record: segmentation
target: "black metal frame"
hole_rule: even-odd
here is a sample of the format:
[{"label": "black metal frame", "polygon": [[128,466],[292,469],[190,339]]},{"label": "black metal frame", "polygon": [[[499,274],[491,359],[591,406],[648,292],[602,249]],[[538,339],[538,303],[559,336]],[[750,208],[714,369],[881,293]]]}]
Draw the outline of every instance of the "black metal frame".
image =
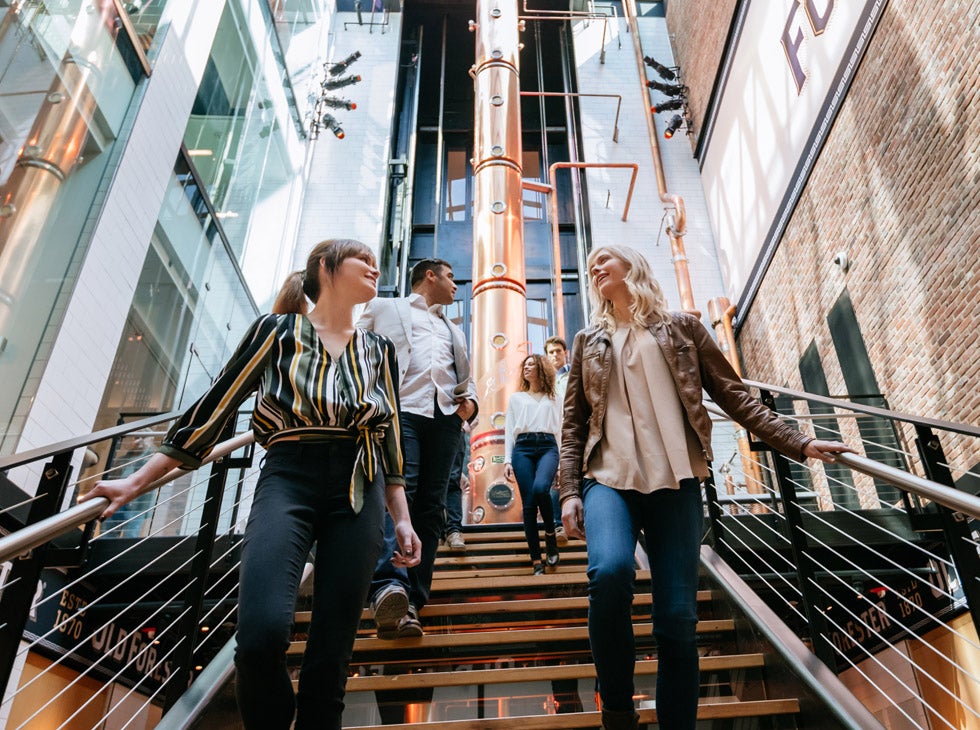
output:
[{"label": "black metal frame", "polygon": [[[763,443],[751,442],[752,451],[770,452],[774,485],[782,508],[786,535],[797,568],[804,612],[810,627],[813,652],[828,666],[836,671],[838,667],[837,657],[830,643],[821,638],[830,635],[829,626],[822,608],[826,603],[816,583],[819,567],[812,557],[813,549],[806,536],[795,485],[791,477],[788,459]],[[806,401],[820,403],[886,419],[894,425],[900,422],[911,424],[917,431],[916,445],[928,480],[956,489],[936,429],[967,436],[980,437],[980,428],[914,416],[865,405],[847,403],[834,399],[746,380],[747,385],[759,388],[761,402],[775,412],[775,393]],[[980,555],[971,536],[970,521],[967,516],[936,502],[923,509],[919,499],[903,490],[903,500],[907,506],[910,528],[916,531],[941,531],[960,580],[967,606],[975,626],[980,627]],[[723,524],[724,510],[712,479],[705,482],[710,530],[715,548],[721,557],[732,566],[736,564],[722,539],[726,529]]]},{"label": "black metal frame", "polygon": [[[169,684],[164,699],[166,708],[172,707],[187,688],[191,678],[191,664],[199,634],[198,624],[203,611],[208,576],[213,556],[222,499],[229,471],[250,466],[255,448],[250,444],[239,457],[227,456],[212,462],[206,498],[199,525],[190,575],[190,587],[183,607],[175,672],[168,680]],[[86,523],[78,545],[70,549],[55,547],[51,542],[32,550],[15,560],[8,580],[0,593],[0,614],[5,618],[0,627],[0,693],[7,687],[34,599],[37,583],[45,567],[80,567],[84,562],[96,520]],[[67,496],[73,470],[72,463],[77,450],[111,438],[114,448],[117,441],[130,433],[173,420],[181,414],[172,412],[120,425],[91,434],[0,459],[0,471],[46,461],[24,526],[33,525],[60,512]],[[229,419],[222,441],[234,434],[237,419]]]}]

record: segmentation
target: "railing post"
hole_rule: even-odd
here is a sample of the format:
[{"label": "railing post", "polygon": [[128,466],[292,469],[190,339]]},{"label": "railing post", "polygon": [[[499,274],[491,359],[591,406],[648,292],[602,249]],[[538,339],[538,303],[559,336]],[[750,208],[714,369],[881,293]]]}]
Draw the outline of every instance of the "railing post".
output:
[{"label": "railing post", "polygon": [[[24,629],[30,613],[48,545],[44,545],[15,560],[0,599],[0,615],[4,616],[0,631],[0,697],[4,694],[11,675]],[[63,501],[72,471],[71,462],[74,450],[69,450],[54,455],[51,461],[45,464],[25,525],[33,524],[58,512]]]},{"label": "railing post", "polygon": [[[968,519],[960,513],[955,512],[941,505],[937,505],[942,529],[970,611],[974,626],[980,629],[980,567],[980,558]],[[956,489],[939,437],[928,426],[916,425],[916,443],[927,479]]]},{"label": "railing post", "polygon": [[[174,706],[189,684],[195,645],[199,636],[198,625],[202,612],[205,593],[213,555],[221,504],[231,459],[229,454],[212,462],[210,475],[189,573],[188,589],[177,634],[182,645],[174,652],[175,671],[168,679],[168,685],[164,700],[164,713]],[[234,419],[230,419],[220,440],[225,440],[233,436],[235,424]]]},{"label": "railing post", "polygon": [[[815,584],[815,567],[809,553],[807,537],[803,531],[802,512],[799,505],[795,487],[791,477],[788,459],[777,451],[766,447],[771,453],[774,478],[779,491],[792,556],[797,568],[805,613],[809,625],[813,650],[817,657],[831,669],[837,672],[837,660],[831,645],[822,638],[830,636],[829,628],[821,606],[826,605],[826,597],[821,598],[820,593]],[[771,392],[761,389],[760,400],[775,413],[776,405]]]},{"label": "railing post", "polygon": [[731,566],[735,565],[730,551],[722,539],[724,529],[721,523],[721,518],[724,510],[718,501],[718,495],[710,463],[708,463],[709,475],[703,482],[706,500],[708,507],[708,516],[713,545],[716,553]]}]

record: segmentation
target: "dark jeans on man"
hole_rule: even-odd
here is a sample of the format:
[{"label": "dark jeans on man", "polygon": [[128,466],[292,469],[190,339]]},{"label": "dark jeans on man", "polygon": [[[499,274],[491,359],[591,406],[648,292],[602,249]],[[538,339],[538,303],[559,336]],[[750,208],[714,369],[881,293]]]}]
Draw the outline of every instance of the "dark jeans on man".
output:
[{"label": "dark jeans on man", "polygon": [[392,582],[399,582],[408,591],[409,603],[419,611],[427,603],[431,585],[435,558],[445,521],[446,494],[449,475],[461,432],[462,419],[454,413],[445,415],[436,408],[435,416],[431,418],[403,412],[400,417],[406,495],[413,526],[421,542],[422,548],[420,563],[409,569],[394,566],[390,560],[398,546],[391,517],[385,517],[385,546],[375,569],[371,589],[372,597]]},{"label": "dark jeans on man", "polygon": [[[265,458],[244,536],[240,576],[236,658],[238,702],[246,730],[289,730],[296,714],[295,730],[340,730],[343,702],[355,635],[378,555],[382,548],[385,487],[383,475],[379,473],[371,485],[366,485],[363,508],[355,515],[348,494],[355,454],[354,440],[323,443],[285,442],[272,445]],[[312,544],[317,543],[311,625],[295,698],[285,660],[294,618],[296,594]]]},{"label": "dark jeans on man", "polygon": [[555,437],[549,433],[522,433],[517,436],[511,455],[511,463],[523,503],[522,511],[525,534],[532,562],[541,561],[541,549],[537,516],[539,510],[547,532],[554,532],[554,517],[551,496],[551,488],[558,465],[559,453]]},{"label": "dark jeans on man", "polygon": [[589,634],[603,707],[613,711],[633,710],[635,648],[631,610],[634,592],[634,553],[639,529],[644,529],[652,579],[653,621],[659,664],[656,697],[659,726],[667,730],[694,730],[700,685],[696,637],[699,552],[703,528],[703,510],[699,480],[682,480],[679,489],[661,489],[648,494],[611,488],[587,477],[583,483],[584,516],[587,539],[589,591]]},{"label": "dark jeans on man", "polygon": [[461,430],[459,440],[459,446],[452,464],[447,485],[445,534],[462,531],[462,502],[461,479],[467,460],[467,434]]}]

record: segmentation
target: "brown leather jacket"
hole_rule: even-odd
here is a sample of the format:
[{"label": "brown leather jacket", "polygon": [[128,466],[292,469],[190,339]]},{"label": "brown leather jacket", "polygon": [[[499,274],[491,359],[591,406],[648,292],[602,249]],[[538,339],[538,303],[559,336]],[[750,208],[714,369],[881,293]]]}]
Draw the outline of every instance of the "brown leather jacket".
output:
[{"label": "brown leather jacket", "polygon": [[[708,393],[714,402],[736,421],[780,451],[795,459],[803,459],[802,450],[811,439],[783,422],[776,415],[750,394],[706,329],[695,316],[685,313],[671,313],[671,323],[652,326],[650,330],[661,348],[671,372],[688,420],[699,438],[706,459],[711,460],[711,421],[702,401],[702,389]],[[578,332],[574,341],[565,397],[560,459],[560,498],[562,502],[573,496],[580,496],[583,474],[603,433],[612,358],[611,336],[598,326]]]}]

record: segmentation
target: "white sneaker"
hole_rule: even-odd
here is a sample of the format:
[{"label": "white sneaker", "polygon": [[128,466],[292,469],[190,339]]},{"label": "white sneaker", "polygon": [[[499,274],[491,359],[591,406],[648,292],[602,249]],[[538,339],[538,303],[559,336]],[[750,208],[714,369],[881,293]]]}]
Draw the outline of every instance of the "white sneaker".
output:
[{"label": "white sneaker", "polygon": [[446,538],[446,544],[449,549],[453,551],[465,551],[466,547],[464,539],[462,535],[459,531],[451,531]]},{"label": "white sneaker", "polygon": [[371,605],[377,630],[377,636],[381,639],[396,639],[399,635],[399,624],[409,610],[409,602],[407,593],[403,587],[396,583],[391,583],[380,590],[373,599]]}]

